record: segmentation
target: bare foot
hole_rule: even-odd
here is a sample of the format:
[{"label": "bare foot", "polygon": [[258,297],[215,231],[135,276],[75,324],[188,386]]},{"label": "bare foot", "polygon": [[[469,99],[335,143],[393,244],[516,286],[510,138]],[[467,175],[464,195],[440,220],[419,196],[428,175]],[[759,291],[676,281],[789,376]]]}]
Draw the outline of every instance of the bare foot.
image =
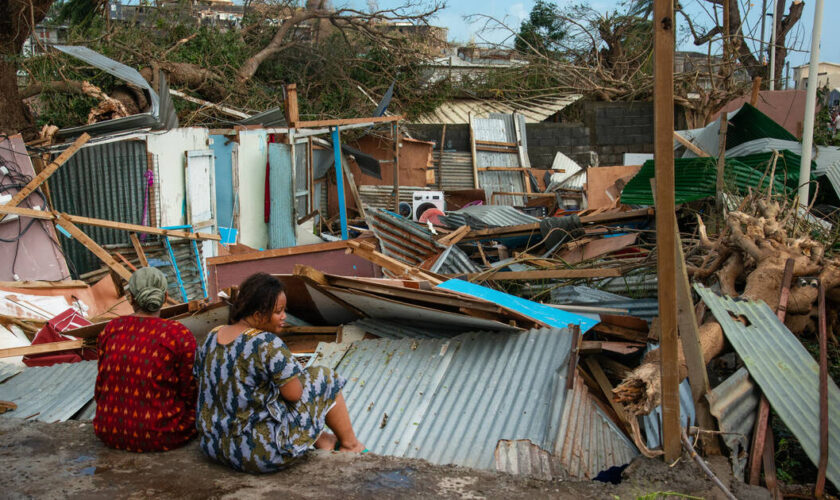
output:
[{"label": "bare foot", "polygon": [[350,452],[359,453],[366,449],[364,445],[360,441],[356,440],[355,443],[340,443],[339,450],[341,452]]},{"label": "bare foot", "polygon": [[324,432],[315,440],[314,446],[316,449],[331,450],[335,450],[335,448],[338,443],[338,438],[333,434],[328,432]]}]

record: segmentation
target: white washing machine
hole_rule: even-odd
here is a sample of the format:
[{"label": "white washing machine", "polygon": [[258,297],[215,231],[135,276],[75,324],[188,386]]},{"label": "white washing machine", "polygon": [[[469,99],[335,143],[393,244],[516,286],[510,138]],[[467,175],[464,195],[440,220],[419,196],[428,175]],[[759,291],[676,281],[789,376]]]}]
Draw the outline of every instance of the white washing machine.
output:
[{"label": "white washing machine", "polygon": [[445,208],[444,193],[441,191],[414,191],[412,198],[412,219],[417,221],[424,211],[430,208],[436,208],[442,212],[445,212]]}]

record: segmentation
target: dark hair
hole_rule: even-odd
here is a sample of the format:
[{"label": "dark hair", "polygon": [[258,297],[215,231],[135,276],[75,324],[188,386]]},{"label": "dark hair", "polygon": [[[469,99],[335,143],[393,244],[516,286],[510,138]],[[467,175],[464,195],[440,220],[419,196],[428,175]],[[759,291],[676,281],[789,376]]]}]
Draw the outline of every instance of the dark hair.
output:
[{"label": "dark hair", "polygon": [[285,292],[285,286],[280,280],[266,273],[256,273],[245,279],[240,285],[231,303],[228,323],[233,324],[242,319],[257,314],[269,317],[273,312],[280,294]]}]

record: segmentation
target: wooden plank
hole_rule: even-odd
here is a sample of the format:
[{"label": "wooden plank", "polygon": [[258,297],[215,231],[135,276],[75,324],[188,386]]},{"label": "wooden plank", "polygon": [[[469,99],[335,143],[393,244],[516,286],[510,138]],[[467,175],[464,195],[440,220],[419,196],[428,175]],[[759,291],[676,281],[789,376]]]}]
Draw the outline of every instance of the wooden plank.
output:
[{"label": "wooden plank", "polygon": [[[516,139],[516,148],[520,165],[521,167],[530,168],[529,160],[525,153],[522,143],[522,132],[520,128],[520,121],[515,113],[513,117],[515,137]],[[532,191],[530,181],[530,177],[527,172],[523,170],[522,173],[525,190],[529,195]]]},{"label": "wooden plank", "polygon": [[60,217],[73,223],[78,224],[109,228],[133,232],[163,235],[170,237],[174,237],[198,240],[208,240],[221,241],[221,236],[208,233],[194,233],[178,230],[170,230],[147,226],[118,222],[111,221],[61,213]]},{"label": "wooden plank", "polygon": [[[256,250],[252,252],[215,257],[206,260],[208,265],[219,265],[237,262],[245,262],[297,255],[323,252],[340,249],[346,249],[348,245],[346,241],[336,241],[334,242],[329,242],[260,251]],[[351,241],[361,242],[359,243],[375,242],[375,238],[358,238]]]},{"label": "wooden plank", "polygon": [[[61,166],[67,161],[85,144],[90,140],[90,136],[86,133],[84,133],[76,139],[73,144],[69,147],[32,179],[4,205],[8,207],[16,207],[43,183]],[[0,222],[5,216],[5,214],[0,214]]]},{"label": "wooden plank", "polygon": [[476,144],[476,149],[477,151],[497,153],[508,154],[517,154],[517,150],[514,148],[507,148],[487,146],[477,145]]},{"label": "wooden plank", "polygon": [[27,217],[45,220],[51,220],[55,218],[51,213],[43,210],[38,210],[27,208],[4,205],[0,205],[0,215],[17,215],[20,217]]},{"label": "wooden plank", "polygon": [[[678,330],[686,364],[699,427],[703,429],[713,431],[716,427],[706,395],[711,389],[708,378],[708,374],[702,350],[694,305],[691,299],[691,290],[685,263],[685,258],[677,225],[675,220],[675,237],[678,253],[676,257],[677,273]],[[721,451],[719,441],[716,435],[708,433],[701,433],[700,437],[705,453],[719,455]]]},{"label": "wooden plank", "polygon": [[[347,168],[342,168],[343,173],[357,208],[360,217],[365,218],[366,214],[364,207],[364,204],[359,193],[355,179],[349,167]],[[319,213],[315,211],[314,214]],[[298,223],[302,223],[300,220]]]},{"label": "wooden plank", "polygon": [[497,281],[502,280],[527,280],[550,279],[592,278],[615,277],[621,276],[621,270],[617,268],[604,268],[602,269],[562,269],[531,271],[506,272],[488,273],[487,272],[466,274],[466,278],[471,281],[476,279]]},{"label": "wooden plank", "polygon": [[653,209],[645,208],[621,212],[613,212],[601,213],[594,215],[579,217],[582,224],[608,223],[625,221],[654,215]]},{"label": "wooden plank", "polygon": [[[668,216],[656,218],[657,245],[659,250],[657,264],[660,331],[663,448],[666,462],[671,463],[678,459],[682,453],[680,418],[677,319],[675,218]],[[658,213],[668,214],[675,213],[674,182],[674,154],[673,145],[674,123],[674,78],[673,73],[675,41],[675,22],[673,0],[654,0],[654,67],[664,70],[654,72],[654,139],[656,194],[655,206]]]},{"label": "wooden plank", "polygon": [[294,128],[298,126],[299,119],[298,96],[295,82],[285,86],[285,93],[284,108],[286,120],[289,127]]},{"label": "wooden plank", "polygon": [[394,140],[393,173],[393,197],[394,201],[393,210],[395,213],[399,213],[400,193],[399,164],[400,130],[395,122],[392,126],[392,136]]},{"label": "wooden plank", "polygon": [[114,252],[114,255],[120,259],[132,272],[137,270],[136,266],[135,266],[130,262],[119,252]]},{"label": "wooden plank", "polygon": [[515,142],[505,142],[491,141],[477,140],[474,142],[478,145],[492,146],[512,148],[515,148],[519,145]]},{"label": "wooden plank", "polygon": [[115,261],[111,255],[69,220],[65,218],[62,213],[62,217],[57,219],[56,223],[63,228],[75,238],[80,243],[97,256],[101,261],[122,278],[126,280],[130,279],[132,273]]},{"label": "wooden plank", "polygon": [[0,358],[16,356],[23,356],[46,353],[63,351],[77,349],[83,347],[84,339],[73,340],[47,343],[28,346],[0,349]]},{"label": "wooden plank", "polygon": [[299,121],[296,128],[308,128],[331,127],[372,123],[388,123],[400,121],[404,119],[404,115],[398,115],[394,116],[387,116],[363,118],[341,119],[307,121]]},{"label": "wooden plank", "polygon": [[348,251],[373,263],[397,275],[406,275],[428,281],[433,285],[438,285],[444,281],[443,277],[439,277],[434,273],[418,269],[405,264],[395,259],[381,253],[366,245],[363,245],[354,240],[347,240]]},{"label": "wooden plank", "polygon": [[586,356],[585,362],[591,373],[601,389],[608,402],[619,418],[624,429],[627,433],[632,435],[632,431],[629,422],[628,417],[623,408],[620,404],[614,401],[613,394],[613,387],[596,358],[591,356]]},{"label": "wooden plank", "polygon": [[468,123],[470,140],[470,144],[472,164],[474,185],[474,189],[479,189],[480,185],[477,162],[477,151],[474,127],[474,119],[471,111],[468,115]]},{"label": "wooden plank", "polygon": [[469,225],[463,225],[454,231],[442,237],[437,240],[440,244],[447,246],[455,245],[469,233],[470,229]]},{"label": "wooden plank", "polygon": [[141,267],[148,267],[149,265],[144,251],[138,237],[136,233],[132,232],[129,235],[131,241],[134,249],[137,255]]},{"label": "wooden plank", "polygon": [[89,286],[86,282],[78,280],[67,280],[63,281],[0,281],[0,288],[38,289],[56,289],[79,288],[88,288]]},{"label": "wooden plank", "polygon": [[700,157],[710,157],[710,155],[691,142],[675,131],[674,134],[674,138],[681,144]]}]

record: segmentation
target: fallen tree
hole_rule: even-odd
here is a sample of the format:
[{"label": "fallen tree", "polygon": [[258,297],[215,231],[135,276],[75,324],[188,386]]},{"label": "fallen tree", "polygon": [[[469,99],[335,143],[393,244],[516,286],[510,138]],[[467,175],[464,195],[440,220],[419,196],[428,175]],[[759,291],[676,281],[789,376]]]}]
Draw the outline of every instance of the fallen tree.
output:
[{"label": "fallen tree", "polygon": [[[778,307],[785,265],[789,258],[793,260],[793,278],[816,277],[825,285],[829,301],[840,299],[840,260],[826,257],[824,244],[810,236],[810,228],[797,214],[794,204],[764,197],[755,196],[743,204],[754,209],[753,214],[742,210],[730,212],[726,217],[726,226],[716,241],[709,240],[703,220],[698,216],[700,247],[705,253],[698,264],[686,266],[696,280],[716,280],[724,294],[754,301],[764,301],[773,311]],[[658,351],[654,351],[614,389],[615,398],[633,415],[647,414],[660,403],[661,394],[660,375],[660,361]],[[803,335],[815,332],[817,312],[817,289],[809,279],[793,279],[784,323],[795,333]],[[712,319],[704,322],[700,327],[701,347],[706,364],[720,354],[724,347],[723,331],[718,323]],[[680,380],[684,379],[688,374],[682,350],[679,359]]]}]

